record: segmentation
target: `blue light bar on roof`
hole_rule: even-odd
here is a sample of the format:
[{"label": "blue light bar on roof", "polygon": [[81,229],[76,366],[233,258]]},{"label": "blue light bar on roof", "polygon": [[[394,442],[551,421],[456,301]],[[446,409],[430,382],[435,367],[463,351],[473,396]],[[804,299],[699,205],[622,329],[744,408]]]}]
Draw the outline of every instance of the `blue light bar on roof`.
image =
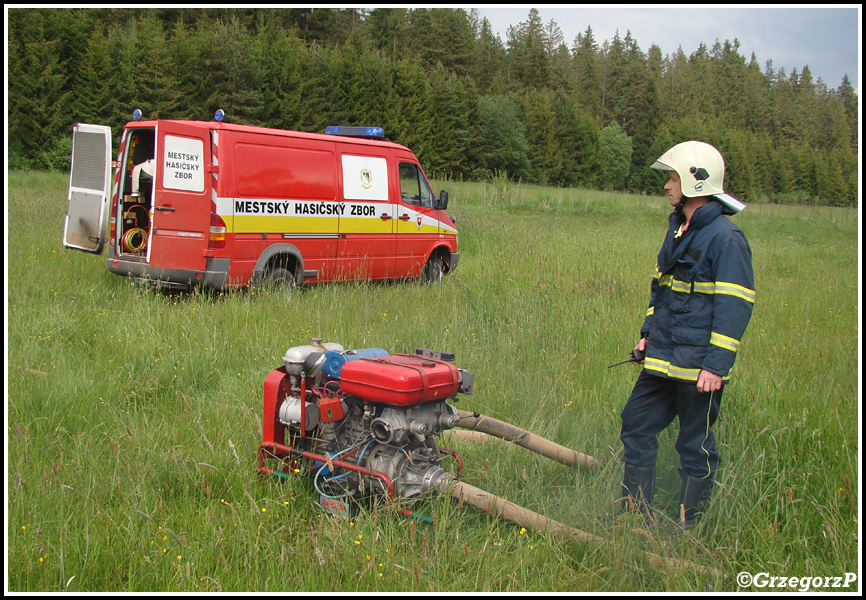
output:
[{"label": "blue light bar on roof", "polygon": [[352,137],[358,137],[372,139],[384,139],[384,130],[380,127],[364,127],[342,126],[327,126],[325,129],[325,135],[336,135]]}]

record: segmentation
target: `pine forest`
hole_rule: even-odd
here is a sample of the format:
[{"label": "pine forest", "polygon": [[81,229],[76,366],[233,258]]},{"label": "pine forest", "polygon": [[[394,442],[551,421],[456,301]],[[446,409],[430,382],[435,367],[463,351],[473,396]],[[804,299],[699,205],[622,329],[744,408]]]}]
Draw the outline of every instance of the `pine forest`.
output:
[{"label": "pine forest", "polygon": [[772,57],[743,56],[735,40],[706,40],[699,46],[664,56],[656,44],[642,50],[628,31],[609,40],[596,40],[590,25],[573,40],[566,40],[555,21],[544,23],[534,8],[525,20],[509,28],[504,42],[474,10],[445,8],[127,9],[8,9],[8,168],[68,170],[72,127],[77,121],[110,125],[117,135],[137,107],[146,118],[211,120],[216,109],[224,109],[228,122],[321,133],[328,124],[383,126],[387,139],[411,147],[431,178],[471,181],[499,177],[534,184],[659,194],[665,175],[647,167],[674,143],[700,138],[718,147],[727,161],[726,191],[746,201],[854,206],[858,204],[858,99],[849,77],[834,83],[813,77],[807,64],[788,72],[774,68]]}]

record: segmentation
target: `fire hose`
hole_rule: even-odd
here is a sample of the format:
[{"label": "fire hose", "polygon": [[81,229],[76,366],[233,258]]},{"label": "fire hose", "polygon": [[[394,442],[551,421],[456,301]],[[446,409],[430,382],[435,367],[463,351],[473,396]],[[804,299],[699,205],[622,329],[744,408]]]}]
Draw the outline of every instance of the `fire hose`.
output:
[{"label": "fire hose", "polygon": [[133,228],[124,233],[121,239],[122,247],[127,251],[131,253],[139,253],[147,247],[147,232],[140,228]]},{"label": "fire hose", "polygon": [[143,218],[146,223],[147,217],[147,211],[145,207],[141,205],[133,205],[128,209],[124,215],[124,219],[134,220],[135,226],[127,230],[121,237],[121,246],[125,251],[137,254],[142,252],[147,246],[148,233],[139,223],[139,215],[134,211],[137,209],[143,210]]},{"label": "fire hose", "polygon": [[[592,543],[599,546],[610,544],[607,540],[545,517],[526,508],[500,498],[495,495],[463,482],[456,481],[452,483],[450,492],[452,497],[509,521],[544,534],[564,534],[584,543]],[[720,578],[724,578],[724,574],[713,568],[694,564],[688,561],[664,557],[643,550],[643,555],[654,565],[667,568],[682,569],[690,569]]]},{"label": "fire hose", "polygon": [[458,410],[459,420],[456,426],[462,428],[481,432],[510,442],[571,467],[579,467],[590,469],[597,467],[597,463],[593,457],[569,449],[508,423],[474,413]]},{"label": "fire hose", "polygon": [[[608,544],[607,540],[551,519],[499,497],[494,494],[460,481],[451,482],[450,493],[455,499],[542,534],[565,534],[583,543],[592,543],[600,546]],[[599,465],[593,457],[569,449],[508,423],[474,413],[458,410],[460,419],[455,426],[496,437],[515,444],[570,467],[594,468]],[[652,564],[663,567],[680,569],[687,568],[718,577],[725,577],[718,570],[684,561],[660,556],[654,553],[643,551],[644,555]],[[471,432],[451,430],[451,434],[459,439]]]}]

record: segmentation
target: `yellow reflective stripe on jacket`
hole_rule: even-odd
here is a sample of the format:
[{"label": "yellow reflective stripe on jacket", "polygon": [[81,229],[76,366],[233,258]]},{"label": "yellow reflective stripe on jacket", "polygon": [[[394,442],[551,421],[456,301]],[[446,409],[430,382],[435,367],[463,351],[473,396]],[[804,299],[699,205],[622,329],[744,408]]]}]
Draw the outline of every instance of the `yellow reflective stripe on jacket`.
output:
[{"label": "yellow reflective stripe on jacket", "polygon": [[694,282],[694,288],[695,292],[707,294],[721,294],[732,295],[754,304],[756,295],[754,290],[733,283],[725,282]]},{"label": "yellow reflective stripe on jacket", "polygon": [[[678,379],[686,381],[697,382],[701,368],[685,368],[674,365],[669,362],[649,357],[646,357],[644,365],[645,369],[665,375],[670,378]],[[730,378],[729,374],[721,379],[727,382]]]},{"label": "yellow reflective stripe on jacket", "polygon": [[650,306],[647,311],[646,314],[646,316],[652,316],[654,313],[654,306]]},{"label": "yellow reflective stripe on jacket", "polygon": [[691,292],[691,285],[690,283],[675,279],[669,274],[665,274],[660,278],[659,283],[660,286],[669,286],[673,291],[678,292],[687,293]]},{"label": "yellow reflective stripe on jacket", "polygon": [[659,285],[669,287],[674,291],[689,293],[692,289],[692,285],[695,292],[706,294],[720,294],[731,295],[742,299],[750,303],[754,303],[756,294],[754,290],[733,283],[725,282],[694,282],[693,284],[675,279],[669,274],[664,274],[659,281]]},{"label": "yellow reflective stripe on jacket", "polygon": [[754,290],[733,283],[725,282],[716,282],[715,287],[715,293],[731,295],[742,299],[750,303],[754,303],[756,294]]},{"label": "yellow reflective stripe on jacket", "polygon": [[710,343],[719,347],[729,350],[733,352],[737,352],[740,344],[739,340],[714,332],[711,333]]},{"label": "yellow reflective stripe on jacket", "polygon": [[671,287],[673,292],[690,293],[691,291],[691,284],[687,282],[682,281],[675,279],[671,279]]}]

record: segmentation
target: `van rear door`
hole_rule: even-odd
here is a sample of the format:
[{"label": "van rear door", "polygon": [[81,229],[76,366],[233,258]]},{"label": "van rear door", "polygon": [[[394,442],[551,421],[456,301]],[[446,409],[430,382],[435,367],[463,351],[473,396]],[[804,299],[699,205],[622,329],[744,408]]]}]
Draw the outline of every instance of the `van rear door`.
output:
[{"label": "van rear door", "polygon": [[106,223],[111,185],[111,129],[105,126],[86,124],[76,124],[73,129],[72,159],[68,195],[68,203],[64,226],[63,243],[68,248],[101,255],[106,237]]},{"label": "van rear door", "polygon": [[208,245],[212,202],[211,193],[211,166],[209,129],[203,126],[169,121],[157,121],[157,131],[156,168],[154,178],[154,197],[152,225],[148,259],[151,270],[185,270],[204,271],[207,263],[206,253]]}]

